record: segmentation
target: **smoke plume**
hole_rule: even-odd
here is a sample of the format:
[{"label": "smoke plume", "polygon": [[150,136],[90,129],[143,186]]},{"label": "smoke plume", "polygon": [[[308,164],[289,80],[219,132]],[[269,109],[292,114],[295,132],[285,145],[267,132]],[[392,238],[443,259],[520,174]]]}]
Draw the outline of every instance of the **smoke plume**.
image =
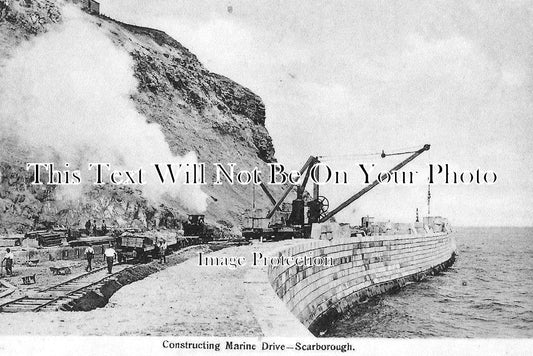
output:
[{"label": "smoke plume", "polygon": [[21,144],[35,152],[42,152],[44,157],[64,169],[63,163],[70,162],[71,169],[80,168],[85,182],[87,175],[86,169],[89,162],[106,162],[112,164],[114,169],[143,169],[146,173],[147,184],[142,187],[143,193],[148,199],[157,202],[166,196],[175,197],[191,210],[202,211],[206,208],[206,196],[198,186],[179,184],[160,184],[152,163],[196,163],[195,152],[181,157],[172,154],[159,125],[147,122],[145,118],[137,112],[130,96],[138,86],[133,74],[133,61],[127,52],[114,45],[106,35],[89,21],[88,16],[73,6],[66,6],[63,11],[63,24],[20,46],[6,63],[0,75],[0,132],[4,135],[16,136]]}]

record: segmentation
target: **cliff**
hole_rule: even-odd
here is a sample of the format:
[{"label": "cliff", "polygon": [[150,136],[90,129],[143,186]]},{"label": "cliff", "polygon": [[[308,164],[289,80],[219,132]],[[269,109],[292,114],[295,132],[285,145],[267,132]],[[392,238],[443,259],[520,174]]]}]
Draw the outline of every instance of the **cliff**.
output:
[{"label": "cliff", "polygon": [[[223,76],[213,73],[206,69],[193,53],[162,31],[125,24],[103,16],[84,15],[89,23],[103,33],[119,48],[130,54],[134,64],[134,75],[138,84],[131,97],[137,111],[149,122],[159,124],[172,153],[178,155],[196,151],[199,161],[207,164],[235,162],[237,167],[248,168],[259,167],[265,170],[265,163],[275,161],[272,141],[265,127],[265,109],[261,98],[246,88]],[[76,226],[88,219],[105,219],[112,224],[127,226],[138,224],[150,227],[167,225],[176,218],[181,219],[191,210],[182,204],[164,201],[152,202],[144,198],[137,189],[126,187],[84,187],[82,199],[75,201],[60,199],[55,186],[33,186],[28,183],[29,173],[25,171],[26,163],[39,158],[40,154],[25,146],[4,132],[0,137],[0,227],[10,232],[20,232],[43,225],[64,224]],[[0,0],[0,77],[6,61],[21,44],[63,25],[62,10],[56,1],[38,0]],[[242,212],[251,206],[251,187],[225,184],[218,186],[207,184],[201,189],[210,196],[206,213],[208,222],[230,229],[237,226],[242,219]],[[257,207],[266,206],[268,202],[264,196],[257,194]],[[136,140],[136,137],[116,137],[117,140]]]}]

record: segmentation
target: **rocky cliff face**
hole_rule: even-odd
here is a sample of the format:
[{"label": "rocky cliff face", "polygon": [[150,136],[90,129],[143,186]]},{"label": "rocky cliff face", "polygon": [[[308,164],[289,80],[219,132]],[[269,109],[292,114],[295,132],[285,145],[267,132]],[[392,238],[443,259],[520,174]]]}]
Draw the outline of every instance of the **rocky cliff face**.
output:
[{"label": "rocky cliff face", "polygon": [[[130,95],[138,111],[150,122],[159,123],[172,152],[181,155],[195,150],[199,161],[207,164],[235,162],[238,168],[259,168],[265,170],[265,163],[275,161],[272,141],[265,127],[265,110],[262,100],[248,89],[220,75],[211,72],[204,67],[195,55],[162,31],[125,24],[102,16],[91,16],[90,22],[106,34],[114,44],[128,52],[134,60],[134,74],[138,82],[138,89]],[[38,152],[29,152],[11,137],[0,134],[0,228],[20,232],[45,224],[67,224],[76,226],[88,219],[105,220],[123,226],[138,224],[150,227],[165,225],[175,218],[184,218],[188,209],[178,204],[148,202],[135,188],[105,186],[84,188],[83,197],[76,201],[61,199],[53,186],[30,186],[25,163],[38,156]],[[2,60],[9,57],[14,49],[22,42],[47,31],[51,26],[62,26],[61,9],[56,2],[41,0],[0,0],[0,74],[2,69]],[[252,187],[226,184],[218,186],[209,184],[201,188],[211,197],[205,217],[210,223],[236,228],[242,220],[242,212],[251,206]],[[256,193],[258,207],[268,205],[265,196]],[[117,137],[117,139],[136,139],[133,137]]]}]

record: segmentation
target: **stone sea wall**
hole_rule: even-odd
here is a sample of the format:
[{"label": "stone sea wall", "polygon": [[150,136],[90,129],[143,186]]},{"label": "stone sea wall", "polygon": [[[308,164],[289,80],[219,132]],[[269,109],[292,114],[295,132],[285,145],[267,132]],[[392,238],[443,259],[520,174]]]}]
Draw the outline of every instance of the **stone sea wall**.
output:
[{"label": "stone sea wall", "polygon": [[268,277],[275,292],[285,303],[291,312],[312,332],[317,334],[343,312],[375,295],[403,287],[410,280],[419,281],[429,274],[436,274],[453,264],[455,257],[455,239],[450,233],[438,233],[398,235],[364,236],[326,240],[314,240],[278,251],[276,255],[291,256],[295,257],[313,255],[331,259],[332,264],[324,266],[269,266]]}]

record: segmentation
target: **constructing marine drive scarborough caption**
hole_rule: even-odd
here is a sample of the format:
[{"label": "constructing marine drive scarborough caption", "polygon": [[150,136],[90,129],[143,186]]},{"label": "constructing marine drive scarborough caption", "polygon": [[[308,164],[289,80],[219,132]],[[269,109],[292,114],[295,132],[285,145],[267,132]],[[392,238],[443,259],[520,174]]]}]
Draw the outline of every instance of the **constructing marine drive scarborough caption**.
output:
[{"label": "constructing marine drive scarborough caption", "polygon": [[[158,163],[153,163],[153,170],[139,168],[131,170],[127,169],[115,169],[108,163],[88,163],[87,172],[93,184],[98,185],[110,184],[115,185],[146,185],[149,173],[156,177],[158,184],[179,184],[202,185],[208,184],[206,176],[214,177],[211,184],[216,185],[228,184],[232,185],[237,184],[245,185],[254,184],[283,185],[287,183],[297,185],[305,178],[300,170],[287,170],[283,164],[277,163],[268,163],[267,179],[263,179],[263,172],[257,167],[250,169],[237,169],[235,163],[212,163],[213,172],[207,172],[206,163],[188,163],[184,164]],[[341,185],[348,184],[370,184],[371,180],[376,180],[381,184],[415,184],[420,181],[417,177],[422,173],[418,171],[380,171],[375,173],[375,163],[359,163],[355,164],[357,174],[350,176],[345,170],[335,170],[323,163],[317,163],[311,169],[309,176],[311,182],[318,185],[333,184]],[[435,184],[485,184],[490,185],[497,182],[497,174],[493,171],[479,169],[462,171],[452,168],[449,163],[443,164],[429,164],[424,183]],[[82,171],[78,169],[70,170],[70,163],[64,163],[65,169],[56,169],[57,165],[53,163],[39,163],[35,162],[26,164],[26,170],[32,173],[32,185],[79,185],[84,181]]]},{"label": "constructing marine drive scarborough caption", "polygon": [[310,343],[298,342],[284,344],[264,341],[260,343],[226,341],[225,343],[204,341],[202,342],[176,341],[170,341],[166,339],[162,342],[162,347],[166,349],[185,349],[208,350],[218,351],[225,350],[237,350],[260,351],[271,351],[275,352],[284,351],[335,351],[343,353],[349,351],[355,351],[355,349],[351,343],[345,342],[341,344],[314,342]]}]

